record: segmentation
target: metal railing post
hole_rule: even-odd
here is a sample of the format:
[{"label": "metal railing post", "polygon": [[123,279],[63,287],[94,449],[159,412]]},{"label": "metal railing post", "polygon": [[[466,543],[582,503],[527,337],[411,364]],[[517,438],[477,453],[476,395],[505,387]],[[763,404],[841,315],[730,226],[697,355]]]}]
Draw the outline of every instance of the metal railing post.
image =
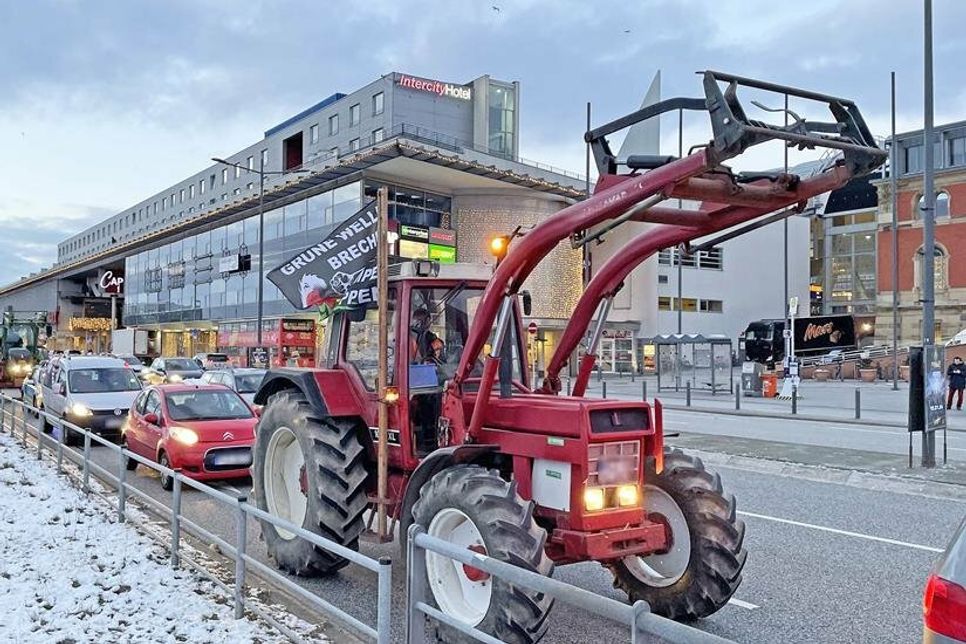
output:
[{"label": "metal railing post", "polygon": [[246,497],[239,497],[238,502],[238,512],[236,516],[236,536],[234,600],[234,619],[241,619],[244,615],[244,592],[246,569],[246,563],[244,557],[247,545],[247,515],[245,509]]},{"label": "metal railing post", "polygon": [[646,601],[642,600],[638,600],[632,606],[631,640],[631,644],[642,644],[652,639],[650,635],[646,630],[641,623],[644,616],[650,613],[650,608]]},{"label": "metal railing post", "polygon": [[793,385],[792,389],[791,404],[791,413],[795,416],[797,413],[798,400],[797,387]]},{"label": "metal railing post", "polygon": [[647,381],[642,379],[642,400],[645,401],[647,400]]},{"label": "metal railing post", "polygon": [[83,493],[89,493],[89,477],[90,467],[89,463],[91,444],[91,435],[89,431],[84,432],[83,454],[82,485]]},{"label": "metal railing post", "polygon": [[740,386],[735,388],[735,409],[740,411],[741,407],[741,398],[742,394]]},{"label": "metal railing post", "polygon": [[123,449],[118,452],[118,487],[117,491],[118,499],[118,521],[123,524],[125,521],[126,495],[127,495],[126,482],[127,469],[126,464],[126,458]]},{"label": "metal railing post", "polygon": [[182,499],[182,482],[179,474],[175,473],[173,484],[172,510],[171,527],[171,567],[178,568],[180,564],[181,501]]},{"label": "metal railing post", "polygon": [[391,579],[392,563],[390,557],[381,557],[379,561],[377,607],[377,644],[389,644],[391,635],[391,605],[392,583]]},{"label": "metal railing post", "polygon": [[[42,420],[40,420],[40,424],[37,428],[37,451],[36,455],[38,461],[42,459],[42,451],[43,447],[44,437],[43,425]],[[38,419],[42,419],[40,415],[38,409]]]},{"label": "metal railing post", "polygon": [[418,535],[425,533],[425,529],[417,523],[410,527],[408,534],[407,555],[407,609],[406,640],[407,644],[423,644],[427,641],[426,624],[426,618],[417,607],[419,603],[425,601],[428,593],[426,571],[425,551],[415,544]]},{"label": "metal railing post", "polygon": [[61,426],[60,435],[58,439],[57,456],[57,470],[58,474],[63,474],[63,455],[66,438],[66,429],[61,421]]},{"label": "metal railing post", "polygon": [[855,394],[855,419],[861,419],[860,396],[860,389],[856,387]]},{"label": "metal railing post", "polygon": [[602,383],[602,398],[607,398],[607,382],[605,381],[603,382]]},{"label": "metal railing post", "polygon": [[27,434],[27,417],[26,410],[25,406],[17,405],[20,409],[20,418],[22,435],[21,436],[21,441],[22,445],[25,449],[28,447]]},{"label": "metal railing post", "polygon": [[0,429],[5,429],[6,425],[6,415],[7,397],[3,394],[0,398]]}]

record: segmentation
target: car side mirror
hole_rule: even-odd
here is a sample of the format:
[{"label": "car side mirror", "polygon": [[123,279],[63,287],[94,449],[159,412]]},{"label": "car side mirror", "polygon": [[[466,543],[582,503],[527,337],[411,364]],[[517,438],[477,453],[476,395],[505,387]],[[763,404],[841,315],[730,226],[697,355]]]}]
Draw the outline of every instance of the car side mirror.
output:
[{"label": "car side mirror", "polygon": [[66,393],[66,387],[65,383],[59,383],[58,386],[57,390],[60,396],[61,395],[65,395]]},{"label": "car side mirror", "polygon": [[523,312],[525,316],[530,316],[532,309],[532,297],[529,291],[525,290],[521,292]]},{"label": "car side mirror", "polygon": [[264,408],[262,405],[252,405],[252,408],[254,412],[255,416],[260,418],[263,414]]},{"label": "car side mirror", "polygon": [[149,413],[144,416],[145,423],[146,422],[153,425],[159,425],[159,419],[156,413]]}]

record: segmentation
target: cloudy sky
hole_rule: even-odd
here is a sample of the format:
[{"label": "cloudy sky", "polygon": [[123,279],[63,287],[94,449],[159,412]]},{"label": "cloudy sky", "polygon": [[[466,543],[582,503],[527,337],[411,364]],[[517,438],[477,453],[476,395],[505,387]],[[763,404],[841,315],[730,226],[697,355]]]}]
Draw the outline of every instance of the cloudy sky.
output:
[{"label": "cloudy sky", "polygon": [[[662,70],[664,95],[700,95],[696,69],[719,69],[855,98],[877,134],[889,134],[889,71],[898,72],[900,131],[922,126],[921,0],[807,0],[793,3],[770,0],[435,0],[247,0],[231,2],[211,0],[0,0],[0,141],[4,160],[0,177],[0,225],[4,232],[0,284],[52,263],[59,240],[203,168],[211,156],[228,154],[256,141],[266,129],[337,91],[349,92],[392,70],[461,83],[483,74],[522,82],[521,155],[583,172],[585,103],[592,100],[596,123],[636,108],[656,70]],[[936,122],[966,119],[966,36],[966,1],[935,0]],[[703,142],[702,125],[686,122],[685,145]],[[675,152],[674,118],[662,126],[669,152]],[[781,164],[780,150],[760,162],[769,168]]]}]

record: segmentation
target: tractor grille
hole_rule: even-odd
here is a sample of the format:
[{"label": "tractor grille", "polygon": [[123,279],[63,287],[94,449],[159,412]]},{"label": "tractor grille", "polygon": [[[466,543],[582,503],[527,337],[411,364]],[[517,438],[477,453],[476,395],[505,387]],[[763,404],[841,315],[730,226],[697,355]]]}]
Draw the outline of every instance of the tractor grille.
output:
[{"label": "tractor grille", "polygon": [[647,409],[635,408],[627,409],[603,409],[590,411],[590,421],[592,433],[602,433],[645,430],[649,428],[649,417]]},{"label": "tractor grille", "polygon": [[640,455],[640,441],[624,441],[620,442],[600,443],[591,444],[588,449],[588,486],[604,486],[635,482],[639,479]]}]

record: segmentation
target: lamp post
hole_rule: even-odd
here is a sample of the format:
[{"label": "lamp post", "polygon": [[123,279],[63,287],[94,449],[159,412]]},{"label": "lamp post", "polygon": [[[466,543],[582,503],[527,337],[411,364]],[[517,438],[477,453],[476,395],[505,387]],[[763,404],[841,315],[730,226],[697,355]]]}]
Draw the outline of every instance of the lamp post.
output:
[{"label": "lamp post", "polygon": [[259,176],[259,191],[258,214],[259,224],[258,255],[257,318],[256,344],[261,348],[263,340],[264,279],[264,187],[266,175],[280,175],[311,172],[309,170],[301,169],[284,171],[266,171],[264,167],[265,158],[264,154],[260,153],[258,170],[219,158],[211,158],[216,163],[244,170],[248,172],[256,172]]}]

